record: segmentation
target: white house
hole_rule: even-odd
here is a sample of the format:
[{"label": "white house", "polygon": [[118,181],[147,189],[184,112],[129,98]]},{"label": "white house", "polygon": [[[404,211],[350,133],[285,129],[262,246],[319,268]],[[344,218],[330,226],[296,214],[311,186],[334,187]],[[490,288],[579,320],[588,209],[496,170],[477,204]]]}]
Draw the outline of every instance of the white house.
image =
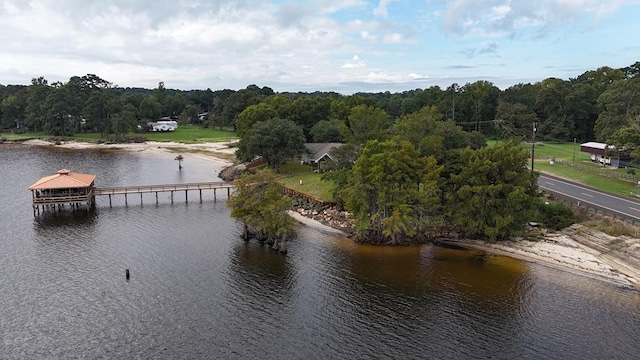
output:
[{"label": "white house", "polygon": [[160,131],[164,132],[169,131],[174,131],[178,128],[178,124],[176,121],[166,120],[162,120],[160,121],[147,123],[150,127],[150,131],[156,132]]}]

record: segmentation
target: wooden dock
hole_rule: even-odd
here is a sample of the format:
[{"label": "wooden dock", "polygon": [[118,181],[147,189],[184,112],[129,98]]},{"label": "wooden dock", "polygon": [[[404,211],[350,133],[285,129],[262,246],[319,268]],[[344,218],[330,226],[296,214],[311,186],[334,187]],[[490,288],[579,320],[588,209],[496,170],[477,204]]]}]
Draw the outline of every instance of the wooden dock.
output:
[{"label": "wooden dock", "polygon": [[128,206],[128,195],[133,194],[140,194],[141,205],[143,199],[142,195],[145,193],[155,193],[156,203],[158,205],[158,193],[162,193],[171,192],[171,203],[174,203],[174,192],[181,191],[185,191],[185,199],[188,203],[188,192],[196,190],[199,192],[199,198],[202,202],[202,190],[213,190],[214,194],[214,201],[218,200],[216,192],[219,189],[227,189],[227,196],[230,196],[231,189],[233,188],[233,184],[225,182],[200,182],[198,183],[166,184],[112,187],[95,188],[94,191],[95,196],[109,196],[109,205],[112,206],[112,195],[124,195],[125,201],[125,205]]}]

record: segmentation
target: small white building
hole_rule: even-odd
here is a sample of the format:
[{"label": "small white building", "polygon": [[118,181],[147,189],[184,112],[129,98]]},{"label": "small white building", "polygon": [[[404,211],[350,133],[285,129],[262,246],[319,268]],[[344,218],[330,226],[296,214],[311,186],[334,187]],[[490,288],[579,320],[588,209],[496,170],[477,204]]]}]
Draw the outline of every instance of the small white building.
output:
[{"label": "small white building", "polygon": [[161,131],[160,132],[174,131],[178,128],[178,124],[176,121],[168,120],[162,120],[155,122],[151,122],[148,124],[150,127],[150,131],[155,132]]}]

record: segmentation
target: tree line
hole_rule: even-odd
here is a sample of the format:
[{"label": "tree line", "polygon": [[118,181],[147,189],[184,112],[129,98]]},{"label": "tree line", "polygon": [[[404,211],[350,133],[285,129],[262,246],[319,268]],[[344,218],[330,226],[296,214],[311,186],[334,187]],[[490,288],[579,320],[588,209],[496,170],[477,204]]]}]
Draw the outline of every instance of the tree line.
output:
[{"label": "tree line", "polygon": [[[19,131],[43,131],[51,135],[69,135],[80,132],[96,132],[104,135],[125,134],[136,129],[138,125],[164,117],[171,117],[183,123],[239,129],[275,112],[280,119],[290,120],[302,128],[306,142],[344,141],[339,128],[348,122],[354,108],[364,106],[379,109],[389,121],[414,113],[427,106],[435,106],[445,121],[450,120],[467,131],[477,131],[488,137],[505,138],[514,136],[529,137],[534,123],[538,124],[537,138],[562,141],[586,141],[595,140],[624,146],[633,152],[640,138],[640,61],[627,67],[616,69],[604,66],[568,80],[549,78],[536,83],[516,84],[502,91],[487,80],[460,85],[453,84],[444,89],[438,86],[401,92],[358,93],[346,96],[333,92],[294,93],[288,92],[275,93],[271,88],[251,85],[239,90],[193,90],[187,91],[166,89],[161,82],[156,89],[121,88],[93,74],[71,77],[67,83],[57,82],[50,84],[42,77],[32,79],[31,85],[0,85],[0,129]],[[252,111],[241,116],[250,106]]]}]

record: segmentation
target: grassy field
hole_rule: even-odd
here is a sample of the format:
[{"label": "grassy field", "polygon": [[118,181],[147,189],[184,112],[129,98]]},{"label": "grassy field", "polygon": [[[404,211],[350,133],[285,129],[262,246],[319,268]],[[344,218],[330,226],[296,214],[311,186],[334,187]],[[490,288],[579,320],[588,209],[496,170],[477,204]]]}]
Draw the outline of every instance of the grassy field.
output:
[{"label": "grassy field", "polygon": [[289,163],[281,166],[280,171],[281,176],[278,181],[287,187],[303,192],[323,201],[330,202],[335,201],[333,194],[333,183],[321,180],[321,174],[315,173],[311,167],[307,165],[301,165],[298,163]]},{"label": "grassy field", "polygon": [[[535,150],[536,160],[534,168],[539,171],[557,175],[595,188],[610,193],[621,196],[630,196],[631,193],[636,193],[640,192],[636,183],[620,180],[610,177],[589,172],[556,162],[552,166],[548,159],[552,157],[557,159],[575,163],[587,167],[602,168],[600,164],[593,162],[589,159],[589,154],[580,152],[580,144],[568,143],[545,143],[537,145]],[[607,168],[606,171],[613,173],[626,173],[628,169],[621,169]],[[530,147],[530,144],[522,146]]]},{"label": "grassy field", "polygon": [[[215,142],[223,142],[237,139],[235,132],[228,130],[220,130],[216,128],[202,128],[198,126],[190,125],[182,125],[176,131],[170,132],[153,132],[137,133],[131,132],[126,135],[131,138],[138,137],[143,137],[148,141],[192,143]],[[19,141],[39,138],[46,139],[52,137],[42,132],[36,133],[15,134],[9,133],[0,133],[0,137],[12,141]],[[101,138],[100,134],[92,133],[79,133],[66,138],[79,141],[92,142],[96,142],[100,140],[108,140]]]},{"label": "grassy field", "polygon": [[557,175],[574,181],[579,182],[597,189],[608,192],[612,194],[623,196],[629,196],[631,192],[638,193],[638,186],[630,182],[615,179],[608,177],[579,170],[572,167],[557,164],[552,165],[547,161],[541,161],[537,160],[535,164],[535,169],[541,171]]}]

